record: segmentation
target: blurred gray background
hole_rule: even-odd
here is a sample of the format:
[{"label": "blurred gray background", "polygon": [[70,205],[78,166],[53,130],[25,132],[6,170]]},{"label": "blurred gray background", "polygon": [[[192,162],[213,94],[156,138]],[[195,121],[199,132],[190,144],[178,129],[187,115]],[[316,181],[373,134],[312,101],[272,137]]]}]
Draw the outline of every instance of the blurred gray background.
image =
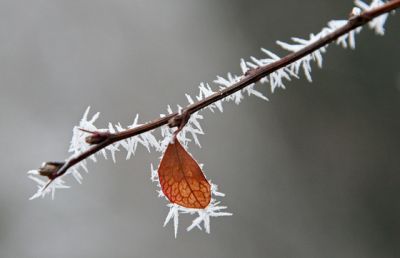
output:
[{"label": "blurred gray background", "polygon": [[135,158],[125,161],[125,155],[119,155],[117,165],[105,160],[90,165],[82,186],[71,180],[72,189],[57,192],[55,200],[43,199],[27,201],[37,187],[26,175],[26,171],[39,167],[42,161],[65,160],[73,127],[79,120],[88,105],[102,114],[97,124],[101,128],[109,122],[131,123],[136,113],[140,113],[142,122],[153,119],[166,110],[166,104],[186,104],[184,93],[196,94],[199,83],[230,72],[238,73],[240,57],[261,56],[259,48],[264,47],[282,55],[286,53],[275,45],[275,40],[288,41],[291,36],[307,37],[309,32],[317,32],[331,19],[346,18],[352,7],[352,1],[289,0],[279,1],[144,1],[132,0],[98,1],[0,0],[0,136],[1,151],[0,210],[0,257],[326,257],[400,257],[400,69],[399,64],[400,16],[392,16],[387,23],[387,33],[383,38],[366,29],[358,38],[355,52],[332,46],[325,57],[323,70],[314,69],[312,85],[303,79],[287,83],[287,90],[279,90],[266,102],[254,97],[245,99],[241,105],[227,104],[223,114],[204,113],[206,135],[200,138],[203,148],[192,146],[191,151],[200,162],[205,163],[205,172],[228,196],[222,200],[235,216],[211,220],[211,235],[198,231],[188,233],[183,230],[190,220],[183,218],[178,238],[174,240],[172,224],[163,229],[162,224],[168,211],[163,200],[156,197],[155,186],[150,180],[150,162],[157,163],[159,154],[140,150]]}]

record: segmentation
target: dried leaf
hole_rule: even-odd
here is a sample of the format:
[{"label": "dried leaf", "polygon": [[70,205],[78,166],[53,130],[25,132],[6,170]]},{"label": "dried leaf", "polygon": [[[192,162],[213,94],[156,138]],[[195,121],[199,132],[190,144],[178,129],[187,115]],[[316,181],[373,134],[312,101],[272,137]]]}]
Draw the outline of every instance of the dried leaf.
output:
[{"label": "dried leaf", "polygon": [[161,161],[158,171],[159,179],[163,193],[164,193],[171,203],[175,203],[187,208],[196,208],[203,209],[209,205],[211,198],[211,187],[204,175],[198,164],[182,146],[176,138],[174,143],[170,143],[167,148]]}]

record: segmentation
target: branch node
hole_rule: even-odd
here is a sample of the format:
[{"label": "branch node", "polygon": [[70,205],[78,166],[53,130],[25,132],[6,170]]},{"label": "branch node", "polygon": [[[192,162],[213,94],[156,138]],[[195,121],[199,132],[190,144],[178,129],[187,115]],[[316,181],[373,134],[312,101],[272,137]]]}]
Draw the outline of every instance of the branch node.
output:
[{"label": "branch node", "polygon": [[106,132],[94,131],[90,131],[85,129],[79,128],[82,131],[89,133],[90,135],[85,138],[86,143],[93,145],[102,143],[110,138],[111,134],[112,133]]},{"label": "branch node", "polygon": [[57,173],[61,167],[66,163],[63,162],[44,162],[40,168],[39,167],[38,172],[41,176],[45,176],[47,177],[51,180],[57,177]]},{"label": "branch node", "polygon": [[180,114],[178,114],[173,117],[168,121],[168,125],[170,128],[177,127],[178,127],[178,130],[180,130],[186,125],[190,118],[190,113],[186,110],[182,110],[182,113]]},{"label": "branch node", "polygon": [[353,8],[352,12],[349,15],[349,22],[352,22],[356,24],[357,26],[365,24],[371,21],[374,17],[372,17],[369,13],[365,12],[361,13],[360,12],[358,8]]},{"label": "branch node", "polygon": [[246,77],[253,74],[257,74],[257,71],[262,68],[260,67],[259,66],[255,68],[251,68],[247,70],[244,74],[245,78]]},{"label": "branch node", "polygon": [[173,139],[176,139],[177,135],[183,128],[187,123],[189,120],[191,115],[189,110],[187,109],[183,109],[181,113],[176,115],[173,117],[168,121],[168,125],[170,128],[177,127],[178,127],[176,131],[175,131],[173,135]]}]

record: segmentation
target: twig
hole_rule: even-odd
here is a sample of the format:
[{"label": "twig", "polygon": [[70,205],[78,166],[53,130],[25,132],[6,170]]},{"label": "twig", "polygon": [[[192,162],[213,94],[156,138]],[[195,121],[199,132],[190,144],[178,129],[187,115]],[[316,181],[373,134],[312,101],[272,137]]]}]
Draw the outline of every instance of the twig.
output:
[{"label": "twig", "polygon": [[[57,163],[58,166],[53,166],[54,163],[48,162],[43,165],[39,172],[42,176],[47,176],[50,180],[43,190],[55,179],[65,174],[69,168],[113,143],[135,136],[168,124],[171,127],[178,127],[177,132],[181,130],[186,124],[192,114],[252,84],[257,82],[264,77],[292,63],[330,43],[349,32],[359,27],[364,25],[373,19],[381,15],[392,11],[400,7],[400,0],[392,0],[376,8],[363,12],[358,15],[352,16],[345,25],[298,51],[287,55],[276,62],[247,71],[237,83],[186,107],[180,113],[176,112],[154,120],[140,126],[120,132],[114,133],[107,133],[91,132],[93,137],[92,142],[87,139],[87,143],[92,143],[92,147],[76,156],[69,159],[63,163]],[[54,169],[49,171],[49,168]]]}]

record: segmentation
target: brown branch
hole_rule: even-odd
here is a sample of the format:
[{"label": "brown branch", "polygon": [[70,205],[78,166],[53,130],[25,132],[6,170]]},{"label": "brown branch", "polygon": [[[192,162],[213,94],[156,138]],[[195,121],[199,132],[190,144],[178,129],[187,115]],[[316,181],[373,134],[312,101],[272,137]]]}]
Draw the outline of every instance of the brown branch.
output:
[{"label": "brown branch", "polygon": [[[93,146],[88,149],[77,156],[71,158],[63,163],[58,163],[48,162],[38,170],[41,175],[46,176],[50,179],[49,183],[43,188],[45,188],[55,179],[66,173],[68,169],[111,144],[132,137],[168,124],[171,127],[178,127],[178,131],[185,125],[192,114],[252,84],[257,82],[262,78],[296,61],[318,49],[334,41],[343,35],[359,27],[364,25],[373,19],[383,14],[387,13],[400,7],[400,0],[392,0],[379,7],[363,12],[359,15],[353,16],[348,20],[347,24],[298,51],[287,55],[276,62],[250,70],[244,75],[240,81],[220,91],[184,108],[180,114],[176,112],[149,122],[143,125],[130,129],[121,132],[101,134],[95,132],[91,132],[94,137],[92,139]],[[87,138],[87,142],[91,142]]]}]

